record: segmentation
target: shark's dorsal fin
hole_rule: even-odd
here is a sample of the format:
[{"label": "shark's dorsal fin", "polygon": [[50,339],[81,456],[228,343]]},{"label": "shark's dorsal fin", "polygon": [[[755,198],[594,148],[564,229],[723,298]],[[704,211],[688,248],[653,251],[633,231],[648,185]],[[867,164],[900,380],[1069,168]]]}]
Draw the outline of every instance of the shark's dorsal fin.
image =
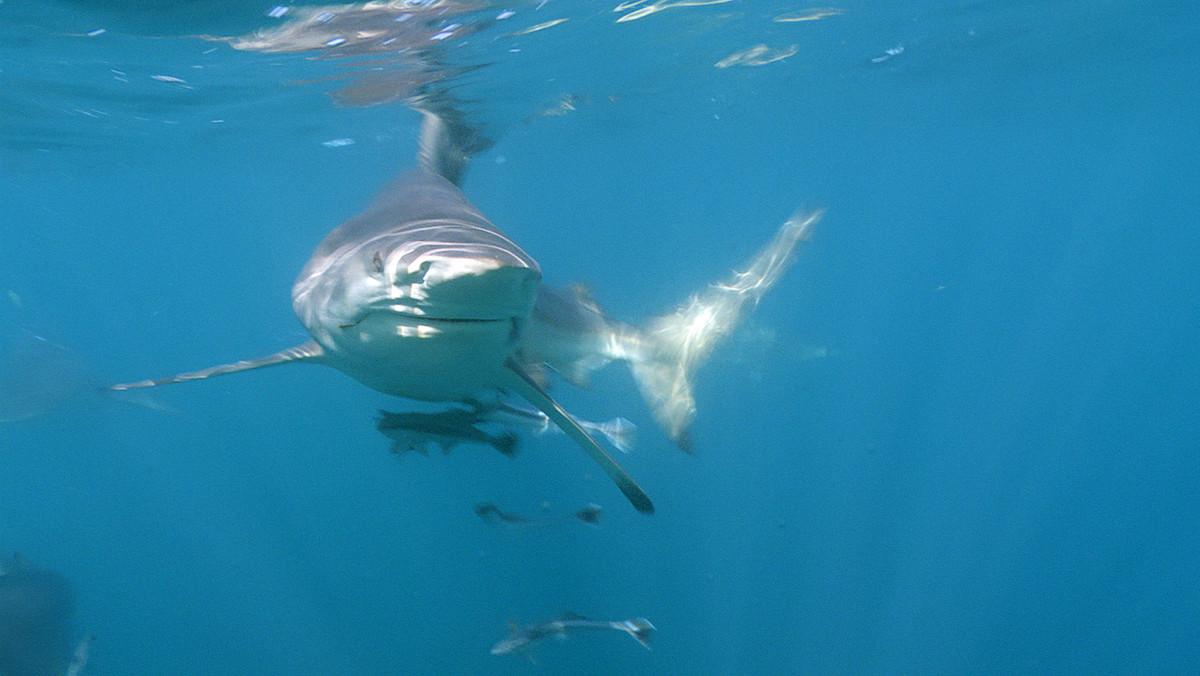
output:
[{"label": "shark's dorsal fin", "polygon": [[556,402],[543,390],[521,364],[511,357],[506,364],[514,377],[508,379],[507,386],[522,396],[544,413],[598,463],[613,480],[635,508],[645,514],[653,514],[654,508],[650,498],[625,470],[610,456],[606,453],[590,435]]},{"label": "shark's dorsal fin", "polygon": [[324,351],[320,345],[314,341],[309,341],[300,345],[260,358],[220,365],[193,372],[185,373],[165,378],[113,385],[105,388],[106,390],[121,391],[138,388],[143,388],[209,378],[215,376],[255,369],[296,361],[314,361],[324,357]]},{"label": "shark's dorsal fin", "polygon": [[463,116],[443,101],[423,111],[424,115],[420,132],[417,160],[420,168],[429,173],[441,176],[457,186],[461,186],[464,174],[470,157],[490,147],[493,142],[467,124]]}]

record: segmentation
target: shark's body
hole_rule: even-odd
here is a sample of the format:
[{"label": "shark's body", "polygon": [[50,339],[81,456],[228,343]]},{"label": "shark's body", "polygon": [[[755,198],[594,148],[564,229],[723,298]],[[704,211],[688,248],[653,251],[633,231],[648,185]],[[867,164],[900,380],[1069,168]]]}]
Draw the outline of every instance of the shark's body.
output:
[{"label": "shark's body", "polygon": [[508,654],[523,651],[542,639],[547,637],[566,638],[569,633],[585,630],[615,630],[627,633],[645,648],[650,649],[649,640],[656,628],[644,618],[620,621],[595,621],[571,613],[560,618],[535,625],[521,626],[509,623],[509,636],[495,644],[491,650],[494,655]]},{"label": "shark's body", "polygon": [[0,561],[0,676],[74,676],[81,671],[87,660],[88,638],[76,644],[74,624],[74,599],[69,583],[60,574],[31,565],[15,554],[11,559]]},{"label": "shark's body", "polygon": [[379,391],[404,398],[442,402],[464,402],[490,390],[505,389],[522,396],[584,449],[606,471],[638,511],[653,513],[653,505],[643,490],[539,384],[538,371],[548,368],[578,383],[592,370],[614,359],[628,361],[659,422],[684,446],[694,410],[689,378],[717,340],[736,322],[746,301],[757,300],[786,267],[795,244],[806,236],[817,214],[792,219],[750,265],[752,270],[695,297],[687,307],[654,322],[646,332],[610,320],[583,295],[542,285],[539,265],[473,206],[458,188],[470,139],[465,131],[433,115],[426,115],[418,167],[397,179],[366,210],[332,231],[315,251],[293,286],[293,308],[314,340],[263,358],[233,363],[168,378],[113,386],[117,390],[171,383],[297,361],[326,364]]}]

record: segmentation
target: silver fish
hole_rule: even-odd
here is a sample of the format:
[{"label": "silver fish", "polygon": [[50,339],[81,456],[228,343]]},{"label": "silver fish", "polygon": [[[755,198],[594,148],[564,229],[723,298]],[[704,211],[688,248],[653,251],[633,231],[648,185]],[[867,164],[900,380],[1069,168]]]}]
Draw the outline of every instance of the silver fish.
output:
[{"label": "silver fish", "polygon": [[620,621],[596,621],[569,613],[560,618],[536,625],[520,626],[509,622],[509,636],[495,644],[491,650],[491,654],[496,655],[509,654],[527,649],[533,644],[546,637],[566,638],[569,633],[582,630],[615,630],[627,633],[646,649],[650,650],[649,639],[657,629],[645,618]]}]

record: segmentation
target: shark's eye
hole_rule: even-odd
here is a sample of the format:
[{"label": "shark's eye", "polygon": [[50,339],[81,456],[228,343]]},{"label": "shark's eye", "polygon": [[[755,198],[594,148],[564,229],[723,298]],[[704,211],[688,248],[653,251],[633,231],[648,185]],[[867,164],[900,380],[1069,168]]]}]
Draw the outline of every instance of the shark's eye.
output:
[{"label": "shark's eye", "polygon": [[376,273],[382,274],[384,270],[383,260],[379,251],[375,251],[373,257],[373,265]]}]

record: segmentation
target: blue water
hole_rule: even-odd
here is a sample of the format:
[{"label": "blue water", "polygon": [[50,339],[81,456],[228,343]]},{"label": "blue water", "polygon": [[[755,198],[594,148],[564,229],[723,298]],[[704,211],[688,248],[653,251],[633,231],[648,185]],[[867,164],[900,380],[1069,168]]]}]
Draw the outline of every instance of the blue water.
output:
[{"label": "blue water", "polygon": [[[1200,228],[1200,5],[1184,2],[847,2],[843,14],[809,22],[772,22],[804,3],[752,0],[663,10],[622,24],[608,2],[513,3],[514,16],[448,49],[455,59],[491,64],[454,83],[497,141],[471,164],[465,193],[540,262],[550,283],[584,282],[612,316],[634,322],[663,311],[746,259],[801,204],[829,210],[795,267],[699,374],[695,456],[682,455],[654,425],[625,370],[612,365],[585,390],[556,385],[555,396],[584,419],[626,416],[639,425],[639,446],[622,461],[656,501],[657,515],[641,517],[565,436],[529,437],[515,461],[483,448],[396,459],[372,424],[375,409],[400,405],[332,370],[295,365],[154,391],[170,413],[107,402],[0,427],[0,551],[17,550],[75,583],[79,631],[95,634],[88,674],[431,674],[1194,673],[1200,670]],[[290,284],[318,241],[412,160],[419,117],[399,104],[338,108],[325,93],[345,83],[348,61],[240,51],[192,35],[236,36],[273,24],[270,2],[29,2],[0,3],[0,282],[5,330],[22,325],[74,350],[104,380],[137,380],[265,354],[306,340],[290,309]],[[659,628],[650,653],[616,632],[582,635],[534,647],[536,661],[488,654],[510,621],[537,623],[567,610],[604,620],[646,616]],[[471,511],[482,500],[531,515],[604,505],[601,528],[496,529]],[[797,53],[763,66],[712,65],[757,43]],[[571,21],[515,38],[503,34],[560,17]]]}]

